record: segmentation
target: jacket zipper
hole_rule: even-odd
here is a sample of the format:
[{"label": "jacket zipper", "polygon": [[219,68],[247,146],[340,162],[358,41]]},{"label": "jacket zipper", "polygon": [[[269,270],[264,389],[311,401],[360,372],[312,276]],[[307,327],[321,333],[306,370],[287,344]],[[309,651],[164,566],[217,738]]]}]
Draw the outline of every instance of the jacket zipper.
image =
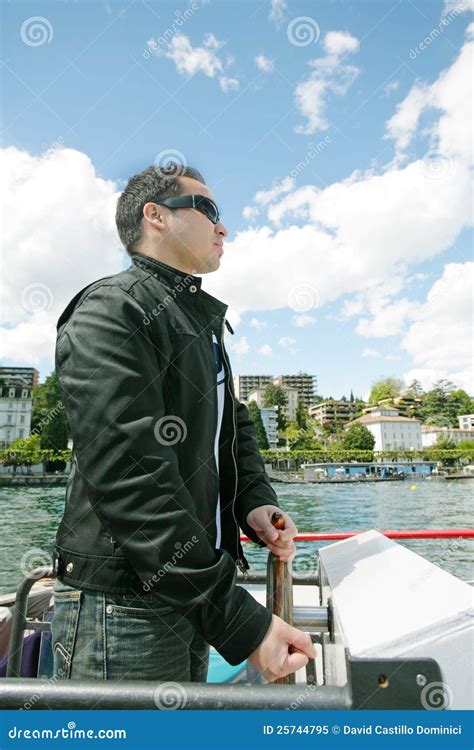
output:
[{"label": "jacket zipper", "polygon": [[232,501],[232,511],[236,527],[236,563],[246,578],[249,566],[244,557],[240,557],[240,542],[239,525],[235,513],[235,501],[237,488],[238,472],[236,459],[234,451],[237,430],[235,420],[235,404],[230,383],[230,367],[226,355],[224,345],[224,327],[227,321],[223,318],[221,330],[221,349],[227,365],[227,371],[226,376],[228,388],[232,403],[233,435],[231,449],[235,475],[234,488],[234,493]]}]

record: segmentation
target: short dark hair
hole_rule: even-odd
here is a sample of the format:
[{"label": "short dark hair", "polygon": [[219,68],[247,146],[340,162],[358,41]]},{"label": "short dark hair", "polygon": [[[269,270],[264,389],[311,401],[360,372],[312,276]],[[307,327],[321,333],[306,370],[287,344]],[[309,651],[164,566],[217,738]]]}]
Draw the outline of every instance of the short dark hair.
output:
[{"label": "short dark hair", "polygon": [[168,163],[165,167],[161,168],[150,166],[138,174],[130,178],[125,188],[118,199],[115,218],[119,236],[129,255],[133,255],[142,235],[142,228],[143,208],[146,203],[158,199],[162,199],[182,194],[182,186],[177,178],[181,176],[189,177],[205,184],[203,177],[197,170],[191,167],[176,163]]}]

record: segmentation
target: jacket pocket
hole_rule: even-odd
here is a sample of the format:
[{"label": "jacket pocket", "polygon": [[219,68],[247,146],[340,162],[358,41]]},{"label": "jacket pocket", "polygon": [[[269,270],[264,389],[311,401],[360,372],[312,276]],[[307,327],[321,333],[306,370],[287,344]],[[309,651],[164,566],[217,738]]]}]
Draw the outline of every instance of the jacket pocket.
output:
[{"label": "jacket pocket", "polygon": [[54,601],[54,614],[51,627],[54,663],[54,674],[57,679],[70,679],[74,650],[76,641],[82,594],[82,591],[57,581],[53,589]]}]

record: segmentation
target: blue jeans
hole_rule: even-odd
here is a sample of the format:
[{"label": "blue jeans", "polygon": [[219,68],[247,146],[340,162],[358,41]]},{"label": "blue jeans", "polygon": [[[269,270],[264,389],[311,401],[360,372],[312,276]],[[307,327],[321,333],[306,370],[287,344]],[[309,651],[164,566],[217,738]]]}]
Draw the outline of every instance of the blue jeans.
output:
[{"label": "blue jeans", "polygon": [[54,586],[54,615],[52,623],[52,642],[54,658],[54,674],[57,679],[86,679],[180,681],[206,682],[209,659],[209,646],[195,630],[188,619],[171,607],[161,603],[154,594],[112,594],[77,588],[67,585],[56,579]]}]

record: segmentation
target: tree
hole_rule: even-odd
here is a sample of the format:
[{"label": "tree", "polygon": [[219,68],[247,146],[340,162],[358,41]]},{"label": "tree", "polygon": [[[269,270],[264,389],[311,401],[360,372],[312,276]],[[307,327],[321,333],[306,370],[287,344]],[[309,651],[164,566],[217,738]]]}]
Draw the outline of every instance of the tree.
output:
[{"label": "tree", "polygon": [[474,439],[472,440],[467,440],[461,441],[457,443],[456,447],[458,450],[469,451],[474,451]]},{"label": "tree", "polygon": [[436,443],[436,447],[445,450],[454,450],[457,446],[453,440],[446,438],[442,435],[438,435]]},{"label": "tree", "polygon": [[[47,422],[44,426],[40,438],[41,450],[50,450],[57,452],[67,449],[68,436],[66,424],[62,410],[56,411],[52,412]],[[46,472],[63,471],[67,462],[61,460],[46,461]]]},{"label": "tree", "polygon": [[383,399],[393,399],[399,397],[404,387],[403,381],[399,379],[391,377],[388,377],[374,382],[372,386],[369,398],[369,404],[376,404]]},{"label": "tree", "polygon": [[367,450],[372,450],[375,444],[375,438],[365,425],[357,423],[350,426],[346,431],[343,438],[342,443],[344,449]]},{"label": "tree", "polygon": [[420,412],[421,416],[426,423],[444,427],[458,427],[458,415],[473,413],[474,407],[474,400],[462,389],[455,389],[454,384],[447,380],[443,379],[436,382],[431,390],[424,395],[422,405]]},{"label": "tree", "polygon": [[355,410],[355,418],[357,418],[361,416],[366,405],[362,398],[357,397],[355,400],[354,404]]},{"label": "tree", "polygon": [[418,398],[422,397],[423,393],[423,389],[420,382],[416,379],[413,379],[403,395],[413,398]]},{"label": "tree", "polygon": [[296,422],[298,427],[302,430],[306,430],[308,426],[309,415],[307,411],[300,401],[298,405],[296,412]]},{"label": "tree", "polygon": [[291,450],[313,450],[319,447],[315,440],[315,435],[311,432],[299,429],[288,431],[288,442]]},{"label": "tree", "polygon": [[[67,449],[68,437],[68,424],[63,404],[61,399],[56,371],[46,377],[45,383],[40,385],[35,391],[35,396],[32,423],[32,431],[40,435],[40,446],[42,450],[50,450],[57,452]],[[46,472],[61,471],[65,469],[65,461],[61,460],[47,461],[45,466]]]},{"label": "tree", "polygon": [[464,389],[457,389],[450,392],[447,396],[447,408],[456,426],[458,421],[457,418],[464,414],[470,414],[474,413],[474,399],[469,396]]},{"label": "tree", "polygon": [[40,449],[40,439],[39,435],[31,435],[25,438],[17,438],[5,451],[2,463],[6,466],[13,466],[13,470],[15,474],[18,467],[26,466],[29,474],[31,470],[31,466],[39,459],[37,459]]},{"label": "tree", "polygon": [[37,386],[33,389],[33,405],[31,425],[31,433],[40,434],[43,430],[45,425],[56,412],[61,412],[65,423],[68,436],[70,436],[70,431],[67,419],[61,399],[57,375],[54,370],[46,379],[44,383]]},{"label": "tree", "polygon": [[283,407],[289,402],[286,394],[282,388],[272,383],[266,385],[264,392],[264,406],[266,407],[277,406],[277,428],[283,431],[286,427],[286,419],[283,412]]},{"label": "tree", "polygon": [[257,443],[260,450],[269,450],[269,445],[267,435],[263,423],[260,409],[255,401],[250,401],[248,407],[249,416],[253,421],[255,426]]}]

